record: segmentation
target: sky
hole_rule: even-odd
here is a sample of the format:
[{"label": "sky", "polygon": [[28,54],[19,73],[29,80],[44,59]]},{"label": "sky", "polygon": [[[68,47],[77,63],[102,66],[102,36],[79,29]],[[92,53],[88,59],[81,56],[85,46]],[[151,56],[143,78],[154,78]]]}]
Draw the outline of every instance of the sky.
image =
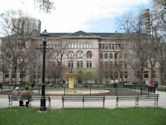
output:
[{"label": "sky", "polygon": [[138,12],[139,9],[148,8],[151,6],[151,0],[52,0],[54,3],[55,8],[50,12],[52,13],[47,14],[42,11],[37,7],[37,3],[33,0],[0,0],[0,13],[4,13],[5,11],[12,10],[23,10],[28,16],[42,20],[41,21],[41,32],[45,29],[49,32],[74,32],[78,31],[93,32],[113,32],[118,31],[118,23],[117,18],[129,12]]}]

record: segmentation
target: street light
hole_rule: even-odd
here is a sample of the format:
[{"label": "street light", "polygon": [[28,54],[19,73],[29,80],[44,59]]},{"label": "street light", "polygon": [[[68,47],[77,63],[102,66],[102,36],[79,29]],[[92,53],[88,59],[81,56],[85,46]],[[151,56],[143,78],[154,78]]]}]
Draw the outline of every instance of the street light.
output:
[{"label": "street light", "polygon": [[41,37],[42,35],[44,39],[43,40],[43,48],[42,46],[43,52],[43,62],[42,67],[43,65],[42,72],[42,91],[41,100],[40,111],[46,111],[46,105],[45,90],[45,62],[46,50],[47,40],[48,34],[46,30],[45,30],[41,33]]}]

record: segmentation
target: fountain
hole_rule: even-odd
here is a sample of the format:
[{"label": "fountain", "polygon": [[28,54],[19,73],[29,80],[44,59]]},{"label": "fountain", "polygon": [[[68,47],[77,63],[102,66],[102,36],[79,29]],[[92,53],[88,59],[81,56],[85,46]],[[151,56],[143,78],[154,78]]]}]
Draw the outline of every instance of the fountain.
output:
[{"label": "fountain", "polygon": [[65,75],[68,79],[69,89],[66,91],[71,93],[72,92],[76,93],[74,92],[76,92],[75,88],[76,80],[77,73],[71,72],[67,73],[65,73]]}]

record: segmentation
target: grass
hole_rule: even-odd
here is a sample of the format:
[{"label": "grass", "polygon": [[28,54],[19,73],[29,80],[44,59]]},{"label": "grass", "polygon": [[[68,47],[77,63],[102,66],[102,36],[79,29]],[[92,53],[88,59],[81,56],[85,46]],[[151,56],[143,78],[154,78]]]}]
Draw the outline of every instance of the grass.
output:
[{"label": "grass", "polygon": [[40,113],[38,110],[40,109],[32,108],[22,108],[18,107],[16,108],[12,108],[0,109],[0,125],[52,125],[133,125],[131,124],[138,125],[166,125],[166,109],[158,108],[125,108],[119,109],[121,108],[113,109],[67,109],[53,110],[49,110],[44,113]]}]

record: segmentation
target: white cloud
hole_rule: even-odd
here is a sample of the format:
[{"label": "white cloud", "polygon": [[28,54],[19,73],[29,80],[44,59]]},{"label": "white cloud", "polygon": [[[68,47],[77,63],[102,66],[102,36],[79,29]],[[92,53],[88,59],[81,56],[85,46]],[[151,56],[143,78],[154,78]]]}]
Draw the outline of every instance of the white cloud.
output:
[{"label": "white cloud", "polygon": [[0,0],[0,1],[4,1],[0,3],[0,13],[4,10],[11,9],[21,9],[29,13],[34,17],[41,19],[42,23],[42,30],[46,28],[49,32],[71,32],[79,30],[88,30],[91,26],[89,22],[106,18],[114,17],[136,7],[136,6],[140,6],[149,2],[149,0],[52,0],[55,4],[55,10],[53,10],[51,14],[45,14],[34,7],[34,0]]}]

